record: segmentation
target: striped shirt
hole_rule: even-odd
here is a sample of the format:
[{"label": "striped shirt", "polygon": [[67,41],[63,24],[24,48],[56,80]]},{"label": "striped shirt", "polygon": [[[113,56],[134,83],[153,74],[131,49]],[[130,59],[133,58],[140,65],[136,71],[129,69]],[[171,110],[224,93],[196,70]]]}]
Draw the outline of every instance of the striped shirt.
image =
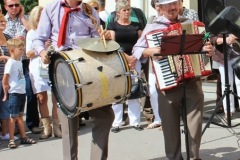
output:
[{"label": "striped shirt", "polygon": [[[2,80],[4,74],[4,70],[5,64],[7,62],[0,61],[0,80]],[[1,50],[2,50],[4,55],[6,56],[10,56],[8,51],[5,45],[1,45],[3,46],[0,46]],[[5,38],[6,36],[6,40],[12,39],[11,38],[8,34],[4,34]]]}]

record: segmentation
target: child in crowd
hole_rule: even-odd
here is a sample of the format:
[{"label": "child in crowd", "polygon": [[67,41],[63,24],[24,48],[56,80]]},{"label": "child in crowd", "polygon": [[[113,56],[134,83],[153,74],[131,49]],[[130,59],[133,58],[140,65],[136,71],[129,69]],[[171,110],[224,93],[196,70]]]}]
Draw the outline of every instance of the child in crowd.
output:
[{"label": "child in crowd", "polygon": [[10,55],[10,57],[7,62],[5,66],[3,79],[2,82],[4,93],[3,101],[4,101],[8,100],[10,111],[9,131],[10,137],[8,147],[12,149],[12,148],[16,148],[17,146],[14,141],[14,135],[15,123],[17,122],[20,132],[20,138],[21,144],[34,144],[37,142],[32,139],[26,136],[25,131],[23,116],[24,109],[26,97],[25,83],[25,79],[23,74],[22,63],[20,60],[23,54],[24,50],[24,42],[18,39],[11,39],[7,41],[7,45],[6,45]]}]

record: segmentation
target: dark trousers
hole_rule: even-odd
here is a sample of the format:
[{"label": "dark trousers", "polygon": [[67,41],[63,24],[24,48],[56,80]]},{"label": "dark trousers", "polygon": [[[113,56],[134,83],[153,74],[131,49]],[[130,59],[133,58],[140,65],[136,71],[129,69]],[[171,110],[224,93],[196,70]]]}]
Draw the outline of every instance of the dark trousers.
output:
[{"label": "dark trousers", "polygon": [[22,59],[23,68],[23,72],[25,77],[26,83],[26,93],[27,99],[26,104],[27,102],[26,111],[26,124],[29,129],[32,130],[33,127],[38,127],[39,125],[39,117],[38,106],[36,94],[33,93],[31,82],[29,75],[29,61],[28,59],[24,59],[23,61]]},{"label": "dark trousers", "polygon": [[[88,111],[90,116],[90,117],[94,119],[93,123],[92,132],[92,136],[91,151],[90,160],[106,160],[108,156],[108,144],[109,134],[114,118],[114,114],[111,105],[107,105],[107,106],[102,107]],[[59,108],[58,110],[58,114],[59,116],[62,129],[62,134],[63,152],[64,160],[78,160],[78,134],[79,120],[79,116],[77,116],[73,118],[67,118],[67,116],[63,114],[61,110]],[[80,144],[81,146],[79,147],[84,147],[84,144]]]}]

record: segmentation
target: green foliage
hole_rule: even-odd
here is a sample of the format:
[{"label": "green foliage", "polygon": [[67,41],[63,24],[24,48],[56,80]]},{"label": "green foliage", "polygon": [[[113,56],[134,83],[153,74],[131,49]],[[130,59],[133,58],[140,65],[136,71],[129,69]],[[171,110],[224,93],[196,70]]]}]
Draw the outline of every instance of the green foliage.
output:
[{"label": "green foliage", "polygon": [[4,1],[2,1],[4,0],[0,1],[1,8],[2,10],[2,12],[5,16],[6,11],[4,7]]},{"label": "green foliage", "polygon": [[32,9],[33,8],[38,5],[38,0],[20,0],[20,2],[23,6],[25,11],[25,14],[29,14]]}]

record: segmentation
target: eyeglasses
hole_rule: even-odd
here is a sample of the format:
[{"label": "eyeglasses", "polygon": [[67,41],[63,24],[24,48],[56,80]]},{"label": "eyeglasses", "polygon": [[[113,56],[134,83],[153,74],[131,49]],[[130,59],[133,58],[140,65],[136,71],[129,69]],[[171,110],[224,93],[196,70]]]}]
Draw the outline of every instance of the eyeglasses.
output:
[{"label": "eyeglasses", "polygon": [[94,7],[95,11],[96,10],[100,9],[98,7]]},{"label": "eyeglasses", "polygon": [[12,4],[10,5],[6,5],[10,8],[13,8],[15,5],[15,7],[19,7],[21,5],[19,4]]},{"label": "eyeglasses", "polygon": [[4,21],[0,21],[0,23],[6,23],[8,21],[2,20]]}]

